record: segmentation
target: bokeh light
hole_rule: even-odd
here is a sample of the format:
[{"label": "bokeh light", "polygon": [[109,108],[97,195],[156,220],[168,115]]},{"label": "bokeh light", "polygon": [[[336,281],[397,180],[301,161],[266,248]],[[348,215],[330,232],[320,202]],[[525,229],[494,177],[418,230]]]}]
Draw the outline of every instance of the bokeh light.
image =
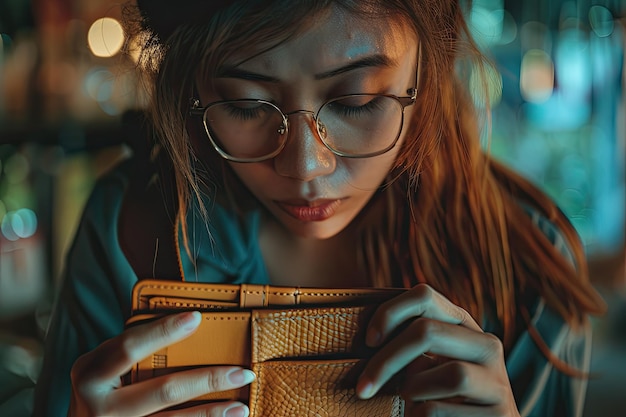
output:
[{"label": "bokeh light", "polygon": [[86,75],[84,81],[84,90],[88,96],[98,103],[99,107],[106,113],[111,116],[119,115],[122,110],[117,99],[120,93],[119,90],[123,90],[124,78],[120,76],[115,76],[110,70],[105,67],[93,67]]},{"label": "bokeh light", "polygon": [[88,42],[90,49],[95,56],[100,57],[111,57],[118,53],[122,47],[125,39],[123,28],[119,22],[113,18],[105,17],[95,21],[90,28],[88,34]]},{"label": "bokeh light", "polygon": [[6,207],[3,201],[1,199],[0,202],[0,223],[4,217],[5,216],[7,212]]},{"label": "bokeh light", "polygon": [[0,225],[0,229],[3,235],[7,240],[16,241],[22,238],[28,238],[34,235],[37,229],[37,215],[31,210],[26,208],[22,208],[18,210],[9,212],[2,218]]},{"label": "bokeh light", "polygon": [[544,102],[550,98],[554,89],[554,65],[552,59],[545,51],[537,49],[528,50],[522,59],[520,79],[520,90],[523,98],[529,102],[536,103],[540,103]]},{"label": "bokeh light", "polygon": [[5,163],[4,168],[4,172],[6,179],[9,184],[19,184],[26,180],[30,172],[30,164],[27,158],[23,154],[19,153],[14,153]]},{"label": "bokeh light", "polygon": [[591,90],[592,76],[591,59],[589,47],[586,34],[582,31],[578,29],[568,29],[560,32],[555,55],[556,74],[561,92],[571,100],[584,101]]},{"label": "bokeh light", "polygon": [[500,45],[507,45],[513,42],[517,37],[518,31],[518,27],[517,23],[514,18],[509,11],[505,10],[503,12],[503,16],[502,31],[500,39],[498,43]]},{"label": "bokeh light", "polygon": [[503,26],[503,14],[504,12],[502,8],[494,9],[490,9],[477,5],[475,5],[472,9],[470,16],[470,27],[473,35],[478,43],[486,47],[499,43],[502,36]]},{"label": "bokeh light", "polygon": [[[86,92],[92,99],[97,101],[109,98],[111,93],[110,89],[105,88],[110,85],[113,75],[106,67],[93,67],[86,75],[84,79],[84,88]],[[102,91],[104,85],[105,86],[104,91]]]},{"label": "bokeh light", "polygon": [[615,25],[614,18],[610,10],[603,6],[599,5],[595,5],[590,8],[589,13],[589,19],[590,25],[595,34],[599,37],[605,37],[609,36],[613,33]]}]

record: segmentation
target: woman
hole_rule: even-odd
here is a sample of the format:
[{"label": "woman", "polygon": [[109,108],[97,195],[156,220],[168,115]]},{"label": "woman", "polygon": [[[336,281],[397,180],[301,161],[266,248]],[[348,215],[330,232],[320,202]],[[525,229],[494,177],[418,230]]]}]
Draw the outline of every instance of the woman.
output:
[{"label": "woman", "polygon": [[[149,31],[140,63],[152,95],[150,123],[160,141],[152,151],[161,158],[160,178],[167,184],[167,166],[173,167],[181,245],[177,252],[185,280],[322,287],[403,286],[412,290],[380,306],[368,326],[367,343],[379,348],[357,381],[356,392],[362,399],[374,395],[394,374],[402,374],[406,416],[581,415],[589,350],[588,314],[603,312],[603,305],[589,284],[582,247],[571,225],[550,200],[525,181],[488,157],[480,148],[477,115],[459,77],[461,57],[482,61],[463,20],[464,4],[452,0],[358,1],[139,1],[141,28]],[[132,285],[143,276],[128,263],[134,248],[142,243],[122,239],[127,228],[119,226],[133,179],[128,163],[102,180],[93,192],[68,260],[66,277],[48,337],[46,358],[36,400],[39,415],[73,415],[170,415],[159,411],[206,393],[247,385],[255,377],[249,370],[227,367],[196,369],[122,388],[119,380],[137,360],[192,333],[198,324],[198,314],[186,313],[125,331]],[[199,406],[210,416],[246,416],[246,405],[231,402]],[[418,359],[424,352],[448,359],[425,368]],[[148,260],[167,258],[157,247]],[[196,415],[197,407],[179,411],[179,415]],[[407,321],[411,324],[395,336],[394,329]]]}]

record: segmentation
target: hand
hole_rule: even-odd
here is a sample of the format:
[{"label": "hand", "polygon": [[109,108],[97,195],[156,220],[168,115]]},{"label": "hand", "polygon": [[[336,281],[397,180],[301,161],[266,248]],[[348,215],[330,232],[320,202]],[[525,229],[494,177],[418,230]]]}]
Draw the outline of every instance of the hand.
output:
[{"label": "hand", "polygon": [[[127,373],[135,363],[157,351],[185,338],[194,332],[201,322],[201,315],[196,312],[187,312],[162,318],[156,321],[130,328],[118,336],[105,342],[92,351],[80,357],[75,363],[72,369],[72,395],[68,417],[100,416],[143,416],[148,414],[161,417],[172,416],[173,412],[159,411],[171,406],[181,404],[204,394],[238,388],[248,384],[255,379],[252,371],[230,366],[208,367],[188,370],[158,377],[127,386],[121,386],[121,377]],[[175,416],[246,417],[249,413],[246,405],[236,402],[206,404],[176,411]]]},{"label": "hand", "polygon": [[[455,305],[428,285],[420,284],[403,294],[381,305],[374,314],[367,329],[367,344],[373,347],[382,346],[371,359],[361,375],[357,384],[357,393],[362,398],[370,398],[394,375],[401,372],[403,379],[401,394],[406,401],[405,416],[519,416],[506,371],[502,343],[496,336],[484,332],[467,311]],[[389,336],[404,323],[408,325],[394,337]],[[429,359],[425,354],[435,355],[435,359]]]}]

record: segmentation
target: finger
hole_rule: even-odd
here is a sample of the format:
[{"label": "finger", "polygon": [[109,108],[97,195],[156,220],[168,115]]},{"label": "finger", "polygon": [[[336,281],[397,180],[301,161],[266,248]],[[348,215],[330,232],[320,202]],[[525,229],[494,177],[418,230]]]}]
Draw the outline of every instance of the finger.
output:
[{"label": "finger", "polygon": [[223,403],[214,403],[191,407],[185,409],[170,411],[166,411],[151,415],[151,417],[196,417],[200,416],[207,417],[249,417],[249,410],[247,406],[238,402],[225,402]]},{"label": "finger", "polygon": [[412,318],[425,317],[444,322],[463,326],[476,331],[482,332],[481,328],[467,311],[457,306],[426,284],[420,284],[412,289],[384,303],[376,310],[369,323],[366,338],[367,344],[373,347],[380,345],[399,325]]},{"label": "finger", "polygon": [[222,366],[216,367],[199,368],[170,374],[150,379],[112,391],[106,401],[116,406],[116,412],[126,415],[144,415],[192,400],[204,394],[239,388],[252,382],[255,377],[252,371],[237,367]]},{"label": "finger", "polygon": [[137,363],[155,352],[187,337],[195,331],[201,322],[201,314],[197,312],[187,312],[168,316],[152,322],[131,327],[118,336],[105,342],[96,349],[80,358],[77,362],[75,372],[83,374],[81,379],[99,385],[105,382],[109,382],[119,386],[119,377],[125,374]]},{"label": "finger", "polygon": [[416,374],[435,367],[440,365],[448,360],[448,359],[435,355],[425,353],[415,358],[405,369],[407,374]]},{"label": "finger", "polygon": [[498,412],[498,408],[491,406],[481,406],[446,402],[432,401],[428,401],[423,403],[406,404],[405,417],[456,417],[460,416],[467,417],[483,417],[500,416],[504,414]]},{"label": "finger", "polygon": [[488,333],[480,333],[460,326],[429,319],[421,318],[414,321],[396,337],[379,350],[368,362],[357,384],[357,391],[362,398],[370,398],[394,375],[407,366],[419,356],[427,352],[433,354],[459,360],[482,364],[485,364],[496,359],[502,361],[503,355],[503,349],[502,344],[498,338]]},{"label": "finger", "polygon": [[413,402],[448,399],[458,397],[464,398],[473,404],[490,405],[498,404],[507,397],[508,392],[506,388],[498,383],[498,379],[488,374],[487,368],[473,363],[458,361],[450,361],[441,365],[419,373],[407,375],[404,381],[401,394],[406,401]]}]

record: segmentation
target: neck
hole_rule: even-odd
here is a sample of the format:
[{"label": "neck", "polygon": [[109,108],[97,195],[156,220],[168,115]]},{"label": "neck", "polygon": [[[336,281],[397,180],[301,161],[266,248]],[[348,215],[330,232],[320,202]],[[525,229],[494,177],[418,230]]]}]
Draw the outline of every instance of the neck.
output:
[{"label": "neck", "polygon": [[353,223],[338,234],[327,239],[318,239],[301,237],[293,234],[267,213],[262,223],[259,238],[259,242],[272,285],[315,287],[357,287],[368,286],[367,277],[364,270],[357,260],[357,254],[359,249],[357,228]]}]

